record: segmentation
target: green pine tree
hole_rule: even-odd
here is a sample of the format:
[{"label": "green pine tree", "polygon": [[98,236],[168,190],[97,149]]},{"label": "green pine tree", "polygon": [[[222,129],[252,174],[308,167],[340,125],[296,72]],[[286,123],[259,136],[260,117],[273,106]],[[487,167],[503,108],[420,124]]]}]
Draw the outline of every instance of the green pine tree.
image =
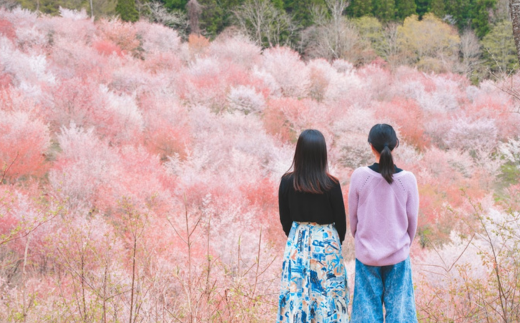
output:
[{"label": "green pine tree", "polygon": [[382,24],[377,18],[368,16],[362,16],[364,17],[355,18],[351,20],[354,25],[357,29],[362,38],[370,42],[372,48],[378,56],[383,57],[387,56],[386,54],[388,51],[388,43],[385,38],[384,29]]},{"label": "green pine tree", "polygon": [[16,0],[15,3],[19,3],[23,8],[28,9],[34,11],[37,9],[41,12],[46,14],[53,15],[59,15],[60,11],[59,10],[60,7],[64,8],[77,10],[81,10],[82,8],[89,9],[89,2],[85,0],[37,0],[39,1],[31,0]]},{"label": "green pine tree", "polygon": [[446,14],[450,15],[454,21],[455,25],[461,30],[469,26],[471,22],[472,12],[472,0],[445,0]]},{"label": "green pine tree", "polygon": [[232,9],[240,5],[244,1],[236,0],[197,0],[203,9],[202,10],[200,18],[200,27],[204,32],[204,34],[208,35],[212,38],[216,37],[221,32],[227,27],[231,25],[234,17]]},{"label": "green pine tree", "polygon": [[446,14],[444,0],[431,0],[430,6],[430,10],[429,11],[436,15],[436,16],[440,18],[444,18]]},{"label": "green pine tree", "polygon": [[271,0],[271,1],[276,9],[282,10],[284,9],[284,5],[285,5],[283,0]]},{"label": "green pine tree", "polygon": [[219,3],[215,0],[197,0],[203,9],[202,9],[199,22],[201,30],[203,30],[205,34],[211,35],[212,37],[217,35],[225,26],[225,6]]},{"label": "green pine tree", "polygon": [[396,17],[401,20],[403,20],[407,17],[413,15],[411,14],[416,14],[416,5],[415,0],[397,0],[395,1],[396,11]]},{"label": "green pine tree", "polygon": [[378,18],[383,22],[387,22],[393,20],[395,20],[396,16],[395,4],[395,0],[374,0],[374,16]]},{"label": "green pine tree", "polygon": [[312,7],[319,7],[326,8],[325,0],[287,0],[283,1],[283,8],[279,8],[277,4],[277,0],[271,0],[275,6],[279,9],[285,9],[288,14],[292,16],[292,21],[297,25],[304,28],[311,26],[314,22],[313,23]]},{"label": "green pine tree", "polygon": [[512,23],[508,20],[497,23],[481,41],[483,52],[484,64],[488,66],[492,72],[499,73],[512,74],[517,71],[519,67],[515,44],[512,31]]},{"label": "green pine tree", "polygon": [[139,18],[139,14],[135,6],[135,0],[118,0],[116,8],[116,12],[120,15],[121,20],[129,22],[136,22]]},{"label": "green pine tree", "polygon": [[373,5],[372,0],[352,0],[347,8],[347,14],[352,17],[359,17],[368,16],[372,15],[373,9]]},{"label": "green pine tree", "polygon": [[186,6],[188,2],[188,0],[164,0],[163,2],[164,6],[170,10],[179,10],[185,12],[186,12]]},{"label": "green pine tree", "polygon": [[476,0],[473,7],[472,18],[471,22],[477,36],[481,38],[488,34],[491,28],[489,21],[489,9],[493,9],[496,4],[496,0]]},{"label": "green pine tree", "polygon": [[[416,12],[420,18],[429,11],[430,1],[432,0],[415,0],[416,8]],[[444,0],[440,0],[442,1]]]}]

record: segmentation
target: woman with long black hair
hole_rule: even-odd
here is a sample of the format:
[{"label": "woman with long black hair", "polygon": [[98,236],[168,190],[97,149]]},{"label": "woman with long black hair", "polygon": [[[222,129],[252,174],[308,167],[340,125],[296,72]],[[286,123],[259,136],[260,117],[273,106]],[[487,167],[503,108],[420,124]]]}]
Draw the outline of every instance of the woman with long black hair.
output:
[{"label": "woman with long black hair", "polygon": [[369,131],[368,142],[377,162],[372,165],[356,169],[351,178],[348,201],[351,233],[354,237],[356,261],[352,319],[352,323],[384,323],[417,322],[410,259],[409,255],[410,247],[416,233],[419,203],[419,198],[416,178],[413,173],[398,168],[394,163],[392,152],[400,143],[393,128],[387,124],[377,124]]},{"label": "woman with long black hair", "polygon": [[334,323],[345,323],[349,321],[348,309],[349,297],[347,275],[341,251],[341,245],[344,239],[346,230],[346,214],[340,185],[338,180],[328,173],[326,140],[318,130],[309,129],[302,132],[297,142],[291,171],[283,175],[279,189],[279,208],[282,227],[288,237],[284,255],[277,322],[303,323],[307,322]]}]

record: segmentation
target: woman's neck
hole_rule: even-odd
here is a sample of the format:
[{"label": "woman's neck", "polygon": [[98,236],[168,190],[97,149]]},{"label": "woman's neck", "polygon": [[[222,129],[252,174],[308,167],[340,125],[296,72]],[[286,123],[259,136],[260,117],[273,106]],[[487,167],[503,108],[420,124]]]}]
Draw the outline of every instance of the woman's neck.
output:
[{"label": "woman's neck", "polygon": [[371,145],[371,149],[373,154],[375,158],[375,162],[378,163],[379,163],[381,154]]}]

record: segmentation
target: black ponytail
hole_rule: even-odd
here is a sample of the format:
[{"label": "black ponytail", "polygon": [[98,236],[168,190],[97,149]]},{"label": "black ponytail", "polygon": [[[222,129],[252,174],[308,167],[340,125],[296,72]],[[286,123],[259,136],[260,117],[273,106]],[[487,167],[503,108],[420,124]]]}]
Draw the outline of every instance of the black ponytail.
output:
[{"label": "black ponytail", "polygon": [[395,172],[395,167],[392,154],[392,150],[399,145],[399,141],[393,127],[387,124],[377,124],[371,128],[368,138],[368,142],[380,153],[379,170],[384,179],[390,184],[394,181],[392,177]]}]

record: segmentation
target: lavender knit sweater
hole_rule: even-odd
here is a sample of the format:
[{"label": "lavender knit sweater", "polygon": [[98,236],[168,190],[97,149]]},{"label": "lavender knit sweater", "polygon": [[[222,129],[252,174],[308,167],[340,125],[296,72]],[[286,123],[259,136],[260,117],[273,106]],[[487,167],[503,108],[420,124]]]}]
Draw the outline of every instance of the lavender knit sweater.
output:
[{"label": "lavender knit sweater", "polygon": [[409,249],[416,232],[419,204],[419,198],[416,178],[411,172],[403,171],[393,175],[393,184],[388,184],[382,175],[365,166],[355,170],[351,178],[348,203],[351,232],[355,239],[355,254],[357,259],[365,265],[376,266],[383,266],[395,264],[405,260],[409,255]]}]

